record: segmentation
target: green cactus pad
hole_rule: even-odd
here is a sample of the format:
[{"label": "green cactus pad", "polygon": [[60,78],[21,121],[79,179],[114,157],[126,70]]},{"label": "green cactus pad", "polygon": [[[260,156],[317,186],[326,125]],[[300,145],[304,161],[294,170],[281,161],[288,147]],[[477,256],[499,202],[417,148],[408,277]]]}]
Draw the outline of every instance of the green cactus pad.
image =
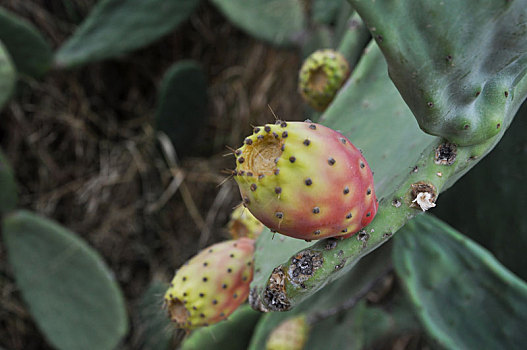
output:
[{"label": "green cactus pad", "polygon": [[7,49],[19,73],[37,77],[42,76],[51,66],[53,56],[51,47],[47,41],[43,36],[32,24],[12,13],[0,7],[0,39]]},{"label": "green cactus pad", "polygon": [[350,6],[343,0],[335,0],[329,2],[325,0],[315,0],[311,2],[311,17],[314,22],[322,23],[327,25],[331,25],[337,18],[339,14],[339,12],[343,7],[345,5]]},{"label": "green cactus pad", "polygon": [[355,67],[368,43],[371,39],[371,36],[366,26],[357,13],[353,13],[353,14],[346,23],[347,26],[342,34],[342,39],[337,49],[346,59],[351,69]]},{"label": "green cactus pad", "polygon": [[73,350],[114,349],[128,330],[128,322],[123,297],[118,285],[114,279],[112,273],[98,254],[81,239],[56,223],[27,211],[17,211],[4,218],[2,232],[8,255],[8,260],[13,270],[17,285],[36,323],[51,345],[58,349]]},{"label": "green cactus pad", "polygon": [[317,51],[311,54],[305,61],[301,68],[299,75],[299,91],[306,102],[313,108],[318,111],[324,111],[334,98],[340,88],[345,82],[349,75],[350,71],[349,66],[344,56],[336,51],[327,49]]},{"label": "green cactus pad", "polygon": [[272,331],[285,320],[301,315],[305,315],[311,327],[309,338],[305,349],[313,350],[318,349],[359,349],[370,348],[376,341],[411,331],[419,330],[419,325],[406,299],[399,289],[395,291],[395,296],[388,305],[368,305],[364,302],[360,302],[350,309],[342,309],[328,318],[316,320],[319,314],[337,308],[360,293],[363,286],[374,280],[384,273],[390,264],[391,258],[391,245],[388,244],[361,260],[352,271],[302,302],[294,309],[289,312],[283,313],[274,312],[265,314],[260,320],[254,334],[249,350],[263,350]]},{"label": "green cactus pad", "polygon": [[196,61],[186,60],[175,63],[171,66],[165,74],[159,90],[158,104],[155,116],[156,125],[157,129],[162,131],[167,134],[171,140],[179,156],[184,156],[189,154],[194,146],[200,144],[197,139],[198,134],[205,124],[208,116],[207,99],[207,83],[205,75],[201,67]]},{"label": "green cactus pad", "polygon": [[471,145],[481,143],[498,134],[502,128],[506,128],[525,97],[527,90],[527,30],[525,23],[527,16],[527,4],[523,1],[498,1],[492,0],[470,1],[446,0],[440,2],[407,0],[395,2],[390,0],[367,1],[350,0],[351,4],[367,24],[387,60],[391,78],[412,110],[422,129],[428,133],[441,136],[459,145]]},{"label": "green cactus pad", "polygon": [[[351,77],[321,119],[320,123],[339,130],[362,150],[374,174],[375,191],[379,200],[379,209],[375,218],[367,227],[352,238],[335,242],[335,249],[325,250],[326,241],[321,241],[307,250],[291,253],[289,260],[277,261],[269,259],[263,264],[257,262],[256,267],[267,279],[256,276],[251,286],[257,295],[257,299],[265,304],[270,298],[264,298],[274,283],[273,271],[288,271],[294,264],[296,257],[307,252],[320,256],[321,265],[299,284],[292,278],[286,276],[281,296],[286,311],[350,269],[361,258],[385,242],[412,217],[434,206],[438,195],[449,187],[471,168],[495,146],[504,132],[503,128],[498,135],[480,145],[461,147],[424,133],[420,130],[413,116],[386,74],[386,64],[377,46],[370,44]],[[343,258],[345,262],[343,268],[335,272],[334,268]],[[339,257],[334,253],[341,250],[343,254]],[[268,305],[255,305],[264,310]]]},{"label": "green cactus pad", "polygon": [[12,210],[15,209],[17,202],[18,198],[16,185],[13,172],[8,162],[6,157],[0,149],[0,215]]},{"label": "green cactus pad", "polygon": [[257,38],[268,41],[273,44],[286,46],[294,44],[298,39],[305,27],[306,21],[302,6],[301,0],[212,0],[211,2],[234,24],[251,35]]},{"label": "green cactus pad", "polygon": [[60,67],[67,68],[105,59],[116,57],[149,44],[171,31],[190,16],[199,3],[199,0],[180,0],[176,1],[156,0],[100,0],[94,7],[88,16],[75,32],[59,49],[55,57],[55,64]]},{"label": "green cactus pad", "polygon": [[133,333],[139,334],[139,348],[145,350],[168,350],[172,348],[173,327],[171,326],[170,321],[166,316],[166,310],[163,310],[162,296],[168,287],[167,283],[161,281],[153,280],[143,295],[137,307],[139,318],[136,331]]},{"label": "green cactus pad", "polygon": [[[450,349],[499,349],[505,347],[509,349],[525,349],[525,326],[527,322],[527,284],[518,278],[505,268],[486,250],[441,221],[431,216],[423,215],[408,223],[394,241],[394,262],[397,273],[407,292],[423,325],[431,337],[444,347]],[[506,230],[495,234],[507,234]]]},{"label": "green cactus pad", "polygon": [[5,47],[0,40],[0,111],[10,98],[12,94],[15,87],[16,79],[16,73],[15,68],[9,55]]},{"label": "green cactus pad", "polygon": [[252,336],[254,327],[262,314],[253,310],[248,304],[242,305],[229,317],[228,322],[223,322],[210,326],[198,329],[192,332],[190,336],[182,343],[181,350],[246,350]]},{"label": "green cactus pad", "polygon": [[[527,281],[527,256],[524,251],[527,246],[527,217],[524,212],[527,206],[527,140],[524,135],[527,130],[527,103],[524,103],[502,140],[491,153],[439,200],[437,209],[433,213],[477,242],[490,250],[498,260],[520,277]],[[474,202],[475,193],[480,193],[485,200]],[[498,231],[507,234],[497,234]]]}]

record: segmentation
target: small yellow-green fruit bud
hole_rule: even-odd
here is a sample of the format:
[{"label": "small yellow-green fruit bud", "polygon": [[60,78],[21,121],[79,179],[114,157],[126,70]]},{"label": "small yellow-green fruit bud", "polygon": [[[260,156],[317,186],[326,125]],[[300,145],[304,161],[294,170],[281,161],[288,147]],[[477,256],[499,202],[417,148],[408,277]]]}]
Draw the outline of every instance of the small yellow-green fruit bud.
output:
[{"label": "small yellow-green fruit bud", "polygon": [[349,65],[343,55],[336,51],[327,49],[316,51],[309,56],[304,63],[300,71],[299,78],[299,90],[305,101],[313,108],[318,111],[324,111],[334,98],[338,91],[347,79],[350,73]]}]

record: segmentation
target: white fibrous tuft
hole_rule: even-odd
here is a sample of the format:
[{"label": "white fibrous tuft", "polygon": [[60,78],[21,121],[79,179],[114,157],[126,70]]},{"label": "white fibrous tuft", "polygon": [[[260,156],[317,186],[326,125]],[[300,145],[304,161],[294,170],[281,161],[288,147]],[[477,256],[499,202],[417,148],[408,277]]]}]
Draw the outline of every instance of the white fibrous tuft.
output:
[{"label": "white fibrous tuft", "polygon": [[416,198],[411,202],[416,203],[417,203],[423,211],[425,211],[431,208],[436,206],[436,205],[432,199],[432,197],[431,193],[427,192],[421,192],[417,194]]}]

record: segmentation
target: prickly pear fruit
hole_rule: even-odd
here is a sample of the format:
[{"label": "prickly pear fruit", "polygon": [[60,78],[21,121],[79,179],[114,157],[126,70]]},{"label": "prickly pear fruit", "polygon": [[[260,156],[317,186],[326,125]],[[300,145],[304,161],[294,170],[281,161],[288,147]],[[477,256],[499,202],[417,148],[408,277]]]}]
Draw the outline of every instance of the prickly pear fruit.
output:
[{"label": "prickly pear fruit", "polygon": [[309,326],[306,321],[305,316],[296,316],[298,317],[290,318],[283,322],[276,328],[272,331],[267,340],[266,346],[266,350],[303,350],[308,337],[309,330]]},{"label": "prickly pear fruit", "polygon": [[343,55],[336,51],[327,49],[316,51],[311,54],[306,60],[302,66],[299,75],[299,90],[305,101],[313,108],[318,111],[324,111],[331,102],[340,88],[347,79],[350,73],[349,65]]},{"label": "prickly pear fruit", "polygon": [[311,122],[287,122],[280,121],[273,125],[254,128],[254,134],[246,138],[243,146],[235,151],[237,167],[234,174],[242,195],[243,203],[257,219],[272,230],[293,237],[308,240],[339,236],[349,237],[371,222],[376,213],[378,205],[374,191],[372,172],[362,154],[345,136],[331,129]]},{"label": "prickly pear fruit", "polygon": [[231,214],[231,218],[228,224],[228,229],[230,234],[233,239],[237,239],[243,237],[247,237],[252,239],[256,239],[260,234],[263,231],[264,225],[254,217],[250,211],[242,205],[238,205]]},{"label": "prickly pear fruit", "polygon": [[191,259],[183,266],[177,272],[164,296],[170,319],[180,327],[188,330],[213,324],[225,319],[240,305],[245,301],[249,293],[249,287],[253,274],[253,262],[254,240],[247,238],[240,238],[215,244],[205,249]]}]

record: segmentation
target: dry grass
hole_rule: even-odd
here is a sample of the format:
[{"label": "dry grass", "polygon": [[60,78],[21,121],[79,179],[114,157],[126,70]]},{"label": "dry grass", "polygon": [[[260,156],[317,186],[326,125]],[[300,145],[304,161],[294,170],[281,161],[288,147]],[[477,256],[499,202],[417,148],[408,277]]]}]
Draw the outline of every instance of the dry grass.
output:
[{"label": "dry grass", "polygon": [[[132,321],[131,335],[137,327],[134,306],[154,276],[168,280],[175,269],[202,247],[225,238],[224,226],[231,209],[240,199],[232,180],[219,187],[225,176],[221,170],[234,166],[232,159],[224,156],[227,145],[236,146],[251,129],[250,125],[273,121],[268,105],[282,118],[289,120],[303,120],[303,105],[296,91],[296,74],[300,63],[296,52],[275,49],[248,37],[230,25],[212,8],[205,3],[181,28],[151,46],[117,60],[96,63],[74,71],[52,71],[41,81],[23,80],[16,96],[1,114],[0,143],[14,167],[21,194],[20,206],[40,213],[60,222],[83,237],[100,252],[115,274],[126,296]],[[209,78],[210,118],[200,131],[199,142],[204,143],[206,151],[180,161],[170,157],[170,144],[160,142],[152,123],[158,84],[164,72],[172,63],[184,58],[194,58],[203,65]],[[10,349],[42,349],[46,346],[23,304],[6,261],[5,250],[0,244],[0,345]],[[75,0],[69,12],[60,0],[3,0],[2,4],[35,24],[56,48],[73,32],[76,20],[85,16],[95,0]],[[128,336],[125,347],[134,347],[136,337]]]}]

